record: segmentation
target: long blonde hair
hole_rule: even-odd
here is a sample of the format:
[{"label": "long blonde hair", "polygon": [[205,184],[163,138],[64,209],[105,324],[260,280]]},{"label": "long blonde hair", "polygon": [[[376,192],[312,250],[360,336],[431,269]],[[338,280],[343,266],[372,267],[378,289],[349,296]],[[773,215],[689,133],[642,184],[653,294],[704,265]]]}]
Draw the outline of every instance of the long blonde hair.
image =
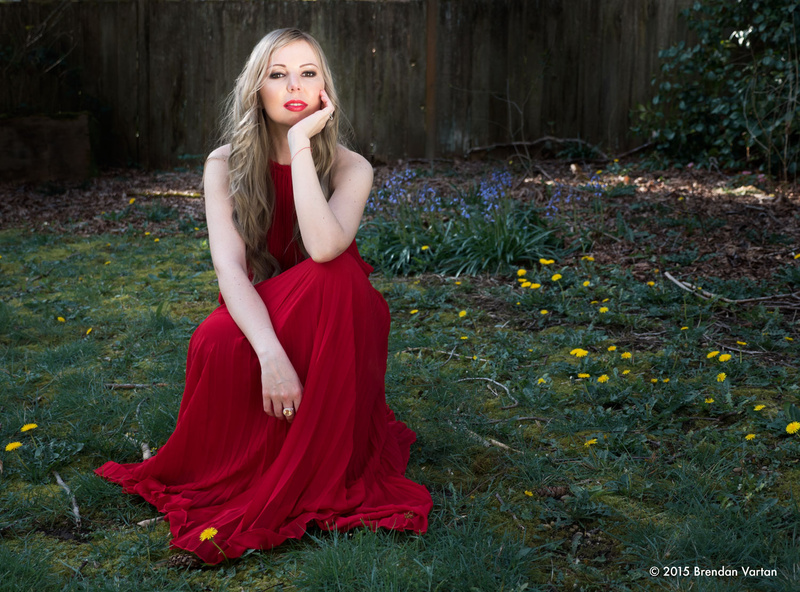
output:
[{"label": "long blonde hair", "polygon": [[[231,146],[228,162],[229,185],[233,204],[233,223],[246,245],[246,261],[255,283],[274,276],[282,271],[276,257],[268,252],[266,237],[273,220],[275,204],[275,192],[268,163],[271,147],[266,114],[259,97],[259,91],[266,74],[267,67],[274,52],[295,41],[307,41],[317,55],[326,93],[335,107],[333,120],[318,134],[311,138],[312,154],[316,170],[324,194],[329,198],[329,180],[339,136],[339,117],[338,98],[328,63],[318,42],[308,34],[297,29],[288,28],[271,31],[255,46],[228,99],[223,124],[223,141]],[[295,237],[303,253],[307,255],[298,228],[295,224]]]}]

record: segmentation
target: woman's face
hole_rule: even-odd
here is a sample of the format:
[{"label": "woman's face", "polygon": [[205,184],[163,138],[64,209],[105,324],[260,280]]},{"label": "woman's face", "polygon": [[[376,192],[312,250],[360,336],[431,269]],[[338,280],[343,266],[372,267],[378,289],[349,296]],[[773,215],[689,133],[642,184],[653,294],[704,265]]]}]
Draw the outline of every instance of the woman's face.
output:
[{"label": "woman's face", "polygon": [[320,92],[324,89],[324,81],[318,57],[310,45],[305,41],[300,40],[291,43],[274,52],[270,60],[259,93],[260,99],[270,121],[282,126],[291,126],[321,108]]}]

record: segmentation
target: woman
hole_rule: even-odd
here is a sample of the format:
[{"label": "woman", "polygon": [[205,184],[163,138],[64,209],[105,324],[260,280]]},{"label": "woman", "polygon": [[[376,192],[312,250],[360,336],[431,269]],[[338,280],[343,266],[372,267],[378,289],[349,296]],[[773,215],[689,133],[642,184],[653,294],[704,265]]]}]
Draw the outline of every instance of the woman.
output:
[{"label": "woman", "polygon": [[189,346],[185,388],[175,431],[156,456],[138,464],[105,463],[96,473],[145,498],[166,514],[174,538],[173,545],[193,552],[209,564],[240,556],[247,548],[268,549],[290,538],[301,538],[310,522],[326,529],[347,529],[360,525],[425,532],[432,503],[428,490],[404,477],[414,433],[397,420],[385,402],[384,385],[390,319],[386,302],[367,280],[372,268],[360,258],[354,239],[372,183],[372,169],[364,158],[337,144],[337,97],[325,57],[315,39],[293,28],[271,32],[255,47],[232,92],[227,119],[228,144],[210,154],[204,176],[210,249],[220,288],[220,306],[196,329]]}]

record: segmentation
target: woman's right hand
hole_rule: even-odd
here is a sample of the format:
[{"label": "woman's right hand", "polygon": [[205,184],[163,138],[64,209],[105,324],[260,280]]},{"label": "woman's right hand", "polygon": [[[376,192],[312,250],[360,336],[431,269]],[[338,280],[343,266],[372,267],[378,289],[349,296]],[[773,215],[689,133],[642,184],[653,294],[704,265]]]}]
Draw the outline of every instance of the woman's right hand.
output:
[{"label": "woman's right hand", "polygon": [[[285,352],[281,347],[261,362],[261,376],[263,407],[267,414],[281,420],[287,419],[292,424],[301,403],[303,387],[294,368]],[[287,408],[293,408],[295,412],[287,418],[282,411]]]}]

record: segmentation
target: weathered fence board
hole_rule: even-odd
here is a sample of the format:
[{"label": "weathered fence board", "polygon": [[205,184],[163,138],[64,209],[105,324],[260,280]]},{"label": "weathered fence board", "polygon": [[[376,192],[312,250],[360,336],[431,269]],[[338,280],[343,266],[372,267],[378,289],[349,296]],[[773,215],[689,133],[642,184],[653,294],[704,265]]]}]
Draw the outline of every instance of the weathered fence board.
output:
[{"label": "weathered fence board", "polygon": [[352,123],[354,146],[377,160],[459,154],[479,146],[551,135],[584,139],[614,152],[630,148],[638,141],[630,136],[629,111],[651,95],[650,79],[658,71],[657,51],[688,35],[677,14],[692,0],[322,0],[318,1],[178,0],[30,0],[0,4],[0,48],[10,48],[0,60],[4,83],[0,93],[0,114],[91,111],[100,123],[103,139],[101,160],[164,168],[205,154],[216,144],[221,106],[252,47],[263,34],[277,27],[297,26],[314,34],[328,53],[339,91],[342,111]]}]

